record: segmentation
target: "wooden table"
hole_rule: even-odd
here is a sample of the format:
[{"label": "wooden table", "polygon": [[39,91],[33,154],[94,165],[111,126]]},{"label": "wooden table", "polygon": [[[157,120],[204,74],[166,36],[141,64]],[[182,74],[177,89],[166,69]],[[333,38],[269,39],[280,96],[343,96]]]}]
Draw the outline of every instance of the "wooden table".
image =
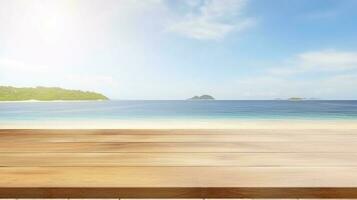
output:
[{"label": "wooden table", "polygon": [[357,198],[357,130],[351,130],[0,130],[0,198],[198,198]]}]

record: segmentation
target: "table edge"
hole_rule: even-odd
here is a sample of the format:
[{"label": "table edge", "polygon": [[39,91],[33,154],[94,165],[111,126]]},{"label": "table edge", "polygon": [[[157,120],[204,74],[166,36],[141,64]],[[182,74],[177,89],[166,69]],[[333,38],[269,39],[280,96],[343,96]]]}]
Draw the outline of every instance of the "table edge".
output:
[{"label": "table edge", "polygon": [[357,198],[357,187],[230,187],[169,187],[165,188],[159,187],[148,188],[132,187],[129,188],[103,187],[34,187],[0,187],[0,198]]}]

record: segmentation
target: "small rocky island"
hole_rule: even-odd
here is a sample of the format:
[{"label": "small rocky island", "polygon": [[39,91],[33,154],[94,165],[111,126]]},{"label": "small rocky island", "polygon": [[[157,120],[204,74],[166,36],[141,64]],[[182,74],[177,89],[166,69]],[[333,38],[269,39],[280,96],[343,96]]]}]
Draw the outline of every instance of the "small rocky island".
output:
[{"label": "small rocky island", "polygon": [[305,98],[299,97],[291,97],[287,100],[292,101],[300,101],[305,100]]},{"label": "small rocky island", "polygon": [[65,101],[88,100],[108,100],[107,97],[99,93],[87,91],[62,89],[58,87],[35,87],[33,88],[29,87],[25,87],[21,88],[8,86],[0,86],[0,101],[29,101],[33,100],[38,101]]},{"label": "small rocky island", "polygon": [[213,97],[209,95],[202,95],[200,96],[195,96],[191,98],[187,99],[190,100],[215,100],[214,97]]}]

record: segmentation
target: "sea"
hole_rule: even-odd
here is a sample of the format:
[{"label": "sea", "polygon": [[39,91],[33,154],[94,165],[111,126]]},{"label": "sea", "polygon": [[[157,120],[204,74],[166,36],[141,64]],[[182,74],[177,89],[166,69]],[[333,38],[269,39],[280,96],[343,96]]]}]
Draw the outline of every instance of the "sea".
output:
[{"label": "sea", "polygon": [[30,123],[33,121],[66,121],[70,122],[77,121],[94,121],[117,120],[135,121],[156,120],[230,120],[298,120],[357,120],[357,101],[353,100],[307,100],[299,101],[277,100],[215,100],[211,101],[159,100],[112,100],[110,101],[64,102],[4,102],[0,103],[0,123],[11,122],[25,122]]}]

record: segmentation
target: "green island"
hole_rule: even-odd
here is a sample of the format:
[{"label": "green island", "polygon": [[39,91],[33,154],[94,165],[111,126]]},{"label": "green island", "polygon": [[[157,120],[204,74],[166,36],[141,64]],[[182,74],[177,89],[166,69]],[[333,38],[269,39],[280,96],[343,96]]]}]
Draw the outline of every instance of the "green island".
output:
[{"label": "green island", "polygon": [[108,100],[107,97],[99,93],[87,91],[75,90],[64,89],[57,87],[22,87],[0,86],[0,101],[27,101],[31,100],[44,101],[57,101],[55,100],[64,101],[89,100]]},{"label": "green island", "polygon": [[287,100],[292,101],[300,101],[305,100],[305,98],[297,97],[292,97]]},{"label": "green island", "polygon": [[215,100],[214,97],[213,97],[210,95],[202,95],[200,96],[195,96],[191,98],[187,99],[190,100]]}]

